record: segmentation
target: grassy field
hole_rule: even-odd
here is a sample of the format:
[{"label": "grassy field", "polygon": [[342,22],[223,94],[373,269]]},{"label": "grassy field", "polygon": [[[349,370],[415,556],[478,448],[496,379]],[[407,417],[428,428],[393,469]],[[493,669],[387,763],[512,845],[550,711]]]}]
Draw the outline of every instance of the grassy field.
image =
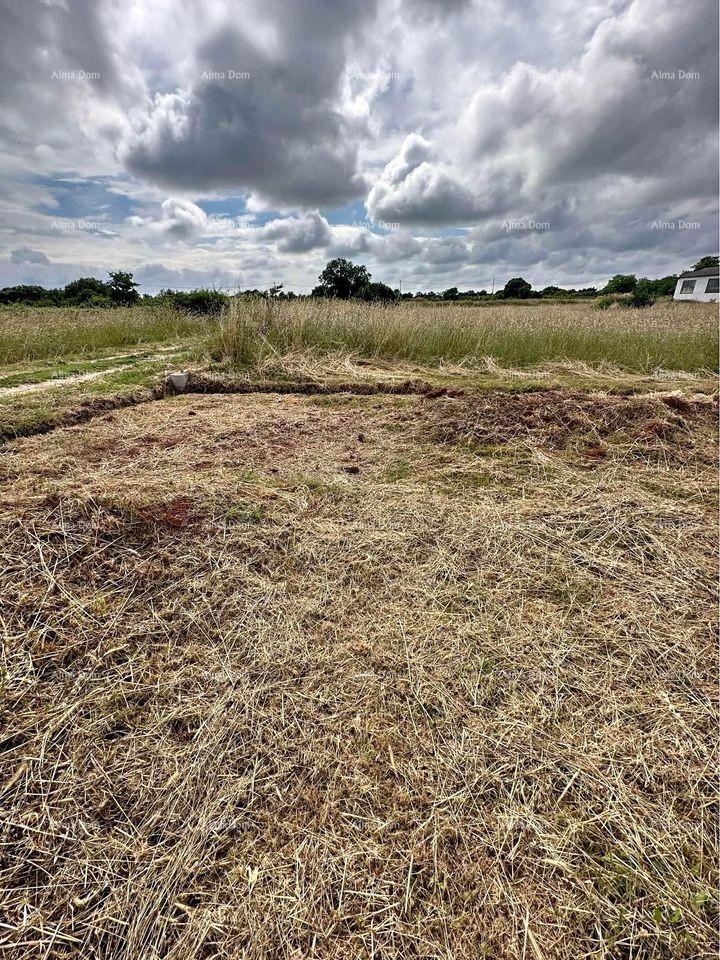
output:
[{"label": "grassy field", "polygon": [[[573,307],[485,311],[468,333],[462,308],[356,312],[323,304],[312,316],[302,308],[231,316],[222,328],[102,345],[76,331],[67,352],[23,355],[0,373],[0,576],[2,580],[0,948],[21,960],[72,956],[186,960],[297,958],[487,960],[695,960],[715,955],[717,940],[716,626],[717,380],[712,374],[713,308],[586,314]],[[192,392],[178,397],[154,388],[166,367],[190,366]],[[612,334],[633,323],[622,363]],[[683,330],[692,346],[670,351]],[[557,331],[540,359],[543,331]]]},{"label": "grassy field", "polygon": [[155,344],[174,344],[194,340],[231,365],[249,367],[273,356],[306,351],[319,355],[342,352],[368,359],[399,360],[431,365],[441,362],[476,362],[490,356],[499,364],[525,366],[559,360],[598,364],[615,364],[627,370],[716,370],[718,349],[717,308],[714,304],[661,302],[649,309],[598,310],[586,303],[475,306],[404,303],[389,307],[331,301],[232,301],[221,325],[211,318],[180,313],[160,304],[121,309],[0,308],[0,365],[90,357]]},{"label": "grassy field", "polygon": [[178,312],[165,305],[143,305],[130,308],[38,308],[18,306],[0,308],[0,365],[5,366],[29,361],[65,359],[69,357],[90,357],[113,351],[120,351],[148,344],[168,344],[205,334],[209,326],[207,318]]},{"label": "grassy field", "polygon": [[251,367],[269,358],[306,350],[318,355],[342,351],[365,359],[399,360],[431,365],[441,362],[477,362],[491,356],[498,364],[524,367],[557,360],[576,361],[588,364],[615,364],[627,370],[650,372],[657,369],[693,371],[718,368],[717,309],[711,304],[676,304],[669,301],[649,309],[600,311],[586,304],[571,305],[501,306],[479,309],[469,306],[416,306],[408,304],[387,307],[337,302],[305,302],[233,303],[213,347],[215,355],[234,366]]}]

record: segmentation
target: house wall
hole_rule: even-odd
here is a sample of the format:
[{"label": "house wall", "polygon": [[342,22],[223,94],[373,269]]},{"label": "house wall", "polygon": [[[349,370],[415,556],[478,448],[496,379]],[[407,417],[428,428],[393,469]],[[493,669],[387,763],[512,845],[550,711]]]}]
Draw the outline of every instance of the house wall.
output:
[{"label": "house wall", "polygon": [[[712,302],[717,302],[720,296],[717,292],[713,293],[707,293],[706,289],[710,281],[715,278],[709,277],[699,277],[695,279],[695,287],[692,293],[681,294],[680,291],[685,280],[681,279],[678,280],[674,294],[673,300]],[[688,280],[694,278],[684,278]]]}]

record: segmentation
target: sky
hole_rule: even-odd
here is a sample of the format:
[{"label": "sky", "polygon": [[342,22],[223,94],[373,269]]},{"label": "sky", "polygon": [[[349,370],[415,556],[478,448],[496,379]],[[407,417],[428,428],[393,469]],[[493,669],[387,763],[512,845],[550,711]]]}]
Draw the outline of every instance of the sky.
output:
[{"label": "sky", "polygon": [[299,293],[310,292],[327,260],[340,255],[367,266],[374,279],[411,291],[495,288],[520,275],[536,286],[599,286],[618,271],[657,278],[686,268],[718,248],[718,10],[713,0],[315,0],[0,0],[0,286],[32,283],[59,287],[80,276],[106,277],[109,270],[131,270],[147,294],[165,287],[265,288],[278,282]]}]

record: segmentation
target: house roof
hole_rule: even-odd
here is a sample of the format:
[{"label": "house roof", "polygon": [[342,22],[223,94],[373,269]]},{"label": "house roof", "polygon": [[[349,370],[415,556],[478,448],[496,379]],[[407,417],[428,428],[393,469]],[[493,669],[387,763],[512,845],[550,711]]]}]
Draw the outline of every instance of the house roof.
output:
[{"label": "house roof", "polygon": [[679,274],[679,279],[703,277],[716,277],[720,275],[720,271],[718,267],[712,267],[710,268],[706,268],[696,271],[689,271]]}]

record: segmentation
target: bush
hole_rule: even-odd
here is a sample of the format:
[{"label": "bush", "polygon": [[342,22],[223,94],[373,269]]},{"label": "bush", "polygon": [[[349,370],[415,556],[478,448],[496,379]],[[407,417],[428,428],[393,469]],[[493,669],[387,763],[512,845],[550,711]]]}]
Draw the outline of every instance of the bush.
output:
[{"label": "bush", "polygon": [[65,286],[62,293],[63,305],[73,306],[90,305],[106,305],[111,303],[110,296],[111,291],[109,285],[93,277],[85,277],[73,281]]},{"label": "bush", "polygon": [[167,291],[163,293],[163,299],[169,299],[175,309],[191,313],[215,316],[219,315],[230,300],[229,296],[218,291],[209,289],[199,289],[194,291],[180,292]]},{"label": "bush", "polygon": [[593,304],[594,308],[604,310],[611,309],[615,307],[621,308],[625,308],[633,306],[631,294],[620,294],[616,293],[614,294],[604,295],[595,300]]},{"label": "bush", "polygon": [[629,307],[642,308],[647,307],[653,304],[656,298],[653,285],[650,281],[643,279],[637,285],[624,305]]},{"label": "bush", "polygon": [[626,293],[632,292],[635,288],[638,282],[635,275],[622,275],[618,274],[613,276],[608,282],[602,292],[603,294]]},{"label": "bush", "polygon": [[594,306],[596,309],[603,310],[607,310],[611,308],[617,302],[617,298],[611,295],[607,295],[599,298],[595,301]]}]

